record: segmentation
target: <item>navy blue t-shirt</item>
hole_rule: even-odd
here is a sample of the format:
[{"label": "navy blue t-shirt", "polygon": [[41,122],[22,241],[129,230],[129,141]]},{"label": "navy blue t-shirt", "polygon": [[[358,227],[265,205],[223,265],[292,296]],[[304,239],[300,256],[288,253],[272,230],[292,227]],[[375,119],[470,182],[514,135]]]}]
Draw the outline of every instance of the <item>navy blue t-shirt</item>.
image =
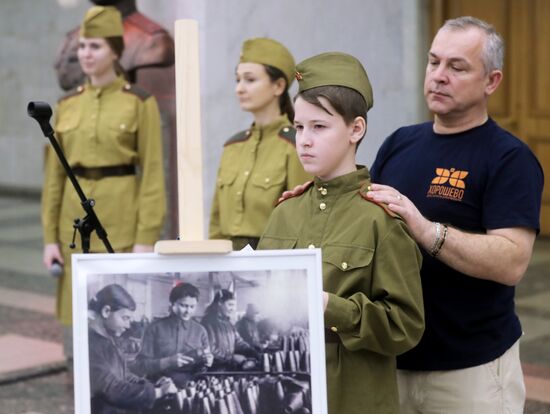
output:
[{"label": "navy blue t-shirt", "polygon": [[[460,133],[444,135],[434,133],[432,122],[400,128],[388,137],[380,149],[371,170],[372,181],[394,187],[409,198],[427,219],[444,223],[469,232],[484,233],[489,229],[525,227],[539,230],[539,223],[543,176],[542,168],[534,155],[525,144],[489,119],[484,125]],[[449,370],[476,366],[490,361],[502,355],[521,336],[521,326],[514,309],[514,287],[468,276],[454,270],[433,258],[423,250],[424,259],[421,271],[426,319],[426,330],[419,344],[412,350],[398,357],[398,368],[412,370]]]}]

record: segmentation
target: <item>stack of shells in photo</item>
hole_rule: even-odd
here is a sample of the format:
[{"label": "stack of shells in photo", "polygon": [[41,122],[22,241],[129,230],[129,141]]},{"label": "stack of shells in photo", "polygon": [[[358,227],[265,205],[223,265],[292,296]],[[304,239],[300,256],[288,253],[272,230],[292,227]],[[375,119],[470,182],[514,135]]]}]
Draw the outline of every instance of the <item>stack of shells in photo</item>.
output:
[{"label": "stack of shells in photo", "polygon": [[222,378],[206,375],[197,381],[192,381],[184,388],[164,402],[162,408],[156,409],[153,413],[186,414],[311,414],[311,392],[309,382],[282,375],[248,374],[237,379],[233,375]]},{"label": "stack of shells in photo", "polygon": [[263,352],[256,371],[233,372],[226,374],[216,373],[211,375],[204,373],[175,394],[164,398],[150,414],[311,414],[310,363],[309,333],[304,330],[279,337],[275,347]]},{"label": "stack of shells in photo", "polygon": [[300,332],[296,334],[282,336],[280,343],[280,349],[272,352],[267,352],[262,354],[262,370],[265,372],[271,372],[275,373],[280,372],[310,372],[310,363],[309,340],[307,332]]}]

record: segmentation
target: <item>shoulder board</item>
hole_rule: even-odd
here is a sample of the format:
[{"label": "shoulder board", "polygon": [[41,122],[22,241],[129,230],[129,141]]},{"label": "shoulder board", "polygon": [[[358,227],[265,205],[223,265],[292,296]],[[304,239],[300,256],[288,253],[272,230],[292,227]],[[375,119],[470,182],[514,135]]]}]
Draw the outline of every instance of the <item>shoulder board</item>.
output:
[{"label": "shoulder board", "polygon": [[79,85],[79,86],[73,89],[59,99],[58,102],[59,103],[65,100],[75,96],[79,95],[84,91],[84,87],[83,85]]},{"label": "shoulder board", "polygon": [[366,193],[367,191],[367,187],[363,185],[359,191],[359,194],[363,199],[376,205],[383,209],[390,217],[395,218],[402,219],[400,215],[394,212],[389,209],[387,204],[383,203],[377,202],[367,197]]},{"label": "shoulder board", "polygon": [[284,140],[288,142],[294,146],[295,144],[295,139],[296,131],[294,127],[290,126],[285,126],[279,130],[278,136]]},{"label": "shoulder board", "polygon": [[309,181],[305,183],[304,184],[302,189],[301,187],[298,191],[290,190],[292,193],[289,195],[281,195],[280,197],[275,204],[275,206],[276,206],[289,199],[300,196],[310,188],[314,185],[314,181]]},{"label": "shoulder board", "polygon": [[168,32],[164,28],[157,23],[147,17],[139,12],[135,12],[124,18],[124,23],[128,22],[138,27],[145,32],[151,34],[159,32]]},{"label": "shoulder board", "polygon": [[229,145],[232,144],[245,141],[250,137],[250,130],[246,130],[239,132],[234,135],[225,142],[224,147]]},{"label": "shoulder board", "polygon": [[123,91],[134,95],[141,99],[143,102],[151,96],[151,94],[140,88],[136,86],[129,83],[127,83],[122,87]]}]

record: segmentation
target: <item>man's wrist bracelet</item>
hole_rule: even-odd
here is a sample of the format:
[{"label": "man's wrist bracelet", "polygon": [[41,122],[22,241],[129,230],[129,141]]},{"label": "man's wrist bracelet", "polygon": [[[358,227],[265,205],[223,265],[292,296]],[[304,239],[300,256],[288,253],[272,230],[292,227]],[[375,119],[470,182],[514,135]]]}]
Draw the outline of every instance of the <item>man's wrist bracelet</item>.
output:
[{"label": "man's wrist bracelet", "polygon": [[[443,225],[443,233],[440,238],[438,233],[436,231],[436,241],[430,252],[430,253],[432,257],[436,257],[439,253],[445,242],[447,235],[448,231],[448,227],[447,225]],[[440,223],[436,223],[439,224],[441,227]]]},{"label": "man's wrist bracelet", "polygon": [[432,256],[433,256],[433,252],[436,250],[438,245],[439,245],[441,237],[441,223],[437,222],[435,222],[435,239],[430,250],[429,251]]}]

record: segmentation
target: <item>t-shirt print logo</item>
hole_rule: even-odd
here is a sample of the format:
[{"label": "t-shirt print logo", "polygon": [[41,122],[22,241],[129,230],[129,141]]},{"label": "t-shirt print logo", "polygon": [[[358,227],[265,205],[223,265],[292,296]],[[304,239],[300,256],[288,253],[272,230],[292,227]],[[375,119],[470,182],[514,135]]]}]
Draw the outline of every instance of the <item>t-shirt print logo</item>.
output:
[{"label": "t-shirt print logo", "polygon": [[429,197],[443,198],[455,201],[461,201],[463,197],[466,186],[464,179],[468,176],[469,172],[460,170],[441,168],[436,168],[436,177],[432,179],[427,195]]}]

